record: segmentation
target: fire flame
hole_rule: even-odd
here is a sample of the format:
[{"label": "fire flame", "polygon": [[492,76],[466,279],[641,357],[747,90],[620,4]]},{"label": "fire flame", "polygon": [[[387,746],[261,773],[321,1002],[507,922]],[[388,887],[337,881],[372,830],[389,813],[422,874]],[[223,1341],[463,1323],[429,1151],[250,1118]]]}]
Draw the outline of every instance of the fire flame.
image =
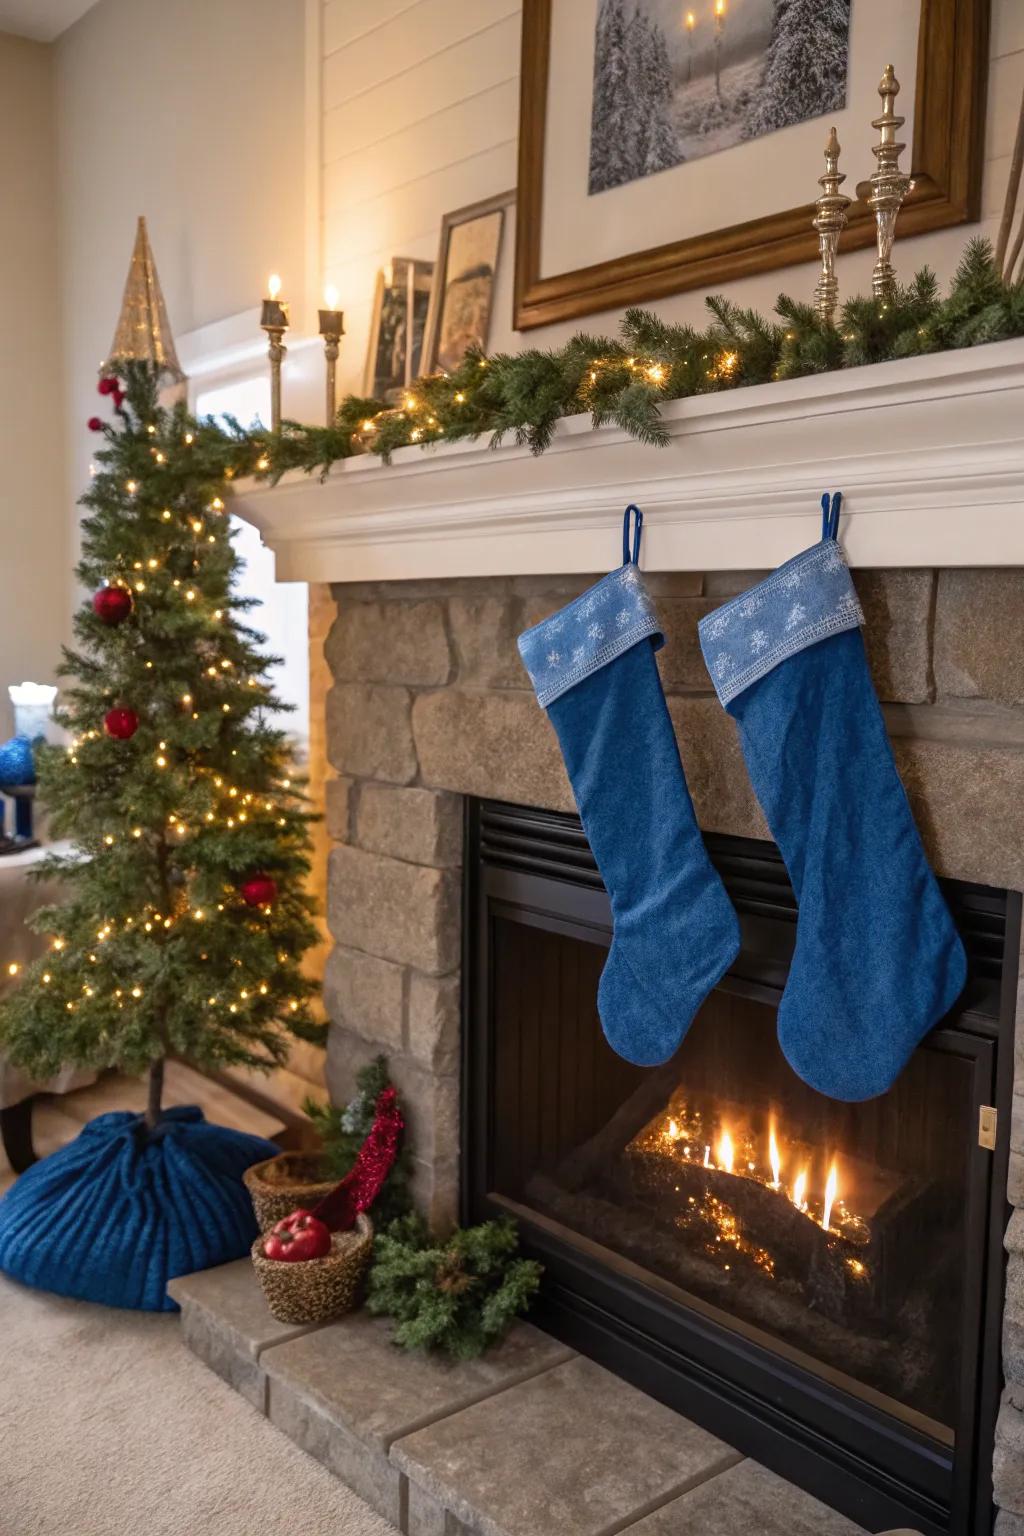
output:
[{"label": "fire flame", "polygon": [[670,1140],[674,1141],[678,1138],[679,1132],[678,1126],[676,1120],[670,1118],[667,1130],[667,1134]]},{"label": "fire flame", "polygon": [[806,1169],[802,1169],[798,1174],[794,1183],[792,1195],[792,1203],[801,1211],[806,1210],[806,1195],[808,1175]]},{"label": "fire flame", "polygon": [[780,1188],[781,1160],[775,1130],[774,1122],[771,1122],[769,1130],[769,1161],[772,1177],[772,1187],[776,1189]]},{"label": "fire flame", "polygon": [[729,1131],[724,1130],[720,1139],[717,1154],[719,1168],[727,1173],[732,1174],[734,1170],[734,1146]]},{"label": "fire flame", "polygon": [[838,1175],[836,1162],[833,1160],[828,1176],[825,1189],[823,1214],[821,1224],[824,1230],[830,1230],[832,1212],[838,1190]]}]

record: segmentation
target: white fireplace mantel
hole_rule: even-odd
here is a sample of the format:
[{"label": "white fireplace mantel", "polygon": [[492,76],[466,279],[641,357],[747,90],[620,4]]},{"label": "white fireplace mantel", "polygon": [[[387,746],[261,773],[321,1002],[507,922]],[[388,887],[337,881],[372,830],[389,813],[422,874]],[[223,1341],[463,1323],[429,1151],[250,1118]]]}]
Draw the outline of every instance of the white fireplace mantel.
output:
[{"label": "white fireplace mantel", "polygon": [[844,492],[843,542],[852,565],[873,567],[1024,565],[1024,339],[667,403],[662,414],[671,438],[668,448],[644,447],[613,425],[594,430],[585,415],[561,421],[549,450],[538,458],[515,445],[491,449],[484,440],[401,449],[389,467],[369,454],[338,464],[325,481],[291,472],[276,487],[240,482],[235,509],[256,526],[277,557],[278,579],[315,581],[400,580],[420,577],[601,572],[619,561],[622,507],[635,500],[646,513],[642,565],[649,570],[763,569],[778,564],[819,537],[821,492],[838,489]]}]

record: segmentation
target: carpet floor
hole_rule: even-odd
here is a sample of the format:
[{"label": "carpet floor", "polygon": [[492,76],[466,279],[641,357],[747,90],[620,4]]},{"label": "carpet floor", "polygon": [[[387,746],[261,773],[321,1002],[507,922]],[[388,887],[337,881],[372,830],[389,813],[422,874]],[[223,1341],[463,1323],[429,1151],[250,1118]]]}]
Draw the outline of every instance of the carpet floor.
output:
[{"label": "carpet floor", "polygon": [[281,1536],[281,1532],[302,1532],[304,1536],[395,1536],[394,1530],[318,1463],[308,1457],[183,1347],[177,1316],[122,1312],[30,1291],[0,1276],[0,1536]]}]

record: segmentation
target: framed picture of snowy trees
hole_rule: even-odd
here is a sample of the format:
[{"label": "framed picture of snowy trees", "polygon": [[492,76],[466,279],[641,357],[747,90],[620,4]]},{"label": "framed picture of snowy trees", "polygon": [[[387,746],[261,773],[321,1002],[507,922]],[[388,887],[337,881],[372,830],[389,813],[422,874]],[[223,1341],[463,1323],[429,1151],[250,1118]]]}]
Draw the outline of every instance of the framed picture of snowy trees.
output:
[{"label": "framed picture of snowy trees", "polygon": [[[880,76],[891,62],[903,87],[897,103],[915,184],[899,218],[901,237],[975,219],[979,215],[990,0],[569,0],[523,0],[515,324],[522,329],[729,280],[816,257],[817,239],[810,222],[826,136],[836,124],[850,195],[872,172]],[[875,242],[875,217],[860,198],[852,205],[842,251]]]}]

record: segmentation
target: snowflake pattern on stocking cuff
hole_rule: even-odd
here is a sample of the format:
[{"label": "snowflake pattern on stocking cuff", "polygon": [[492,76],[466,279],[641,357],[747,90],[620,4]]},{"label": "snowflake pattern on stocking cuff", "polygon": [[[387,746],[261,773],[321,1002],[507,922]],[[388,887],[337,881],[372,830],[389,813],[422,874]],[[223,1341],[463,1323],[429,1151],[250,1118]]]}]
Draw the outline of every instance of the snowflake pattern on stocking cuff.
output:
[{"label": "snowflake pattern on stocking cuff", "polygon": [[790,656],[832,634],[857,627],[865,621],[843,553],[835,540],[824,540],[786,563],[756,586],[702,619],[698,625],[704,660],[723,706]]},{"label": "snowflake pattern on stocking cuff", "polygon": [[523,633],[517,643],[540,704],[545,707],[578,683],[642,640],[651,640],[656,650],[665,642],[637,567],[628,563],[608,575],[560,611]]}]

